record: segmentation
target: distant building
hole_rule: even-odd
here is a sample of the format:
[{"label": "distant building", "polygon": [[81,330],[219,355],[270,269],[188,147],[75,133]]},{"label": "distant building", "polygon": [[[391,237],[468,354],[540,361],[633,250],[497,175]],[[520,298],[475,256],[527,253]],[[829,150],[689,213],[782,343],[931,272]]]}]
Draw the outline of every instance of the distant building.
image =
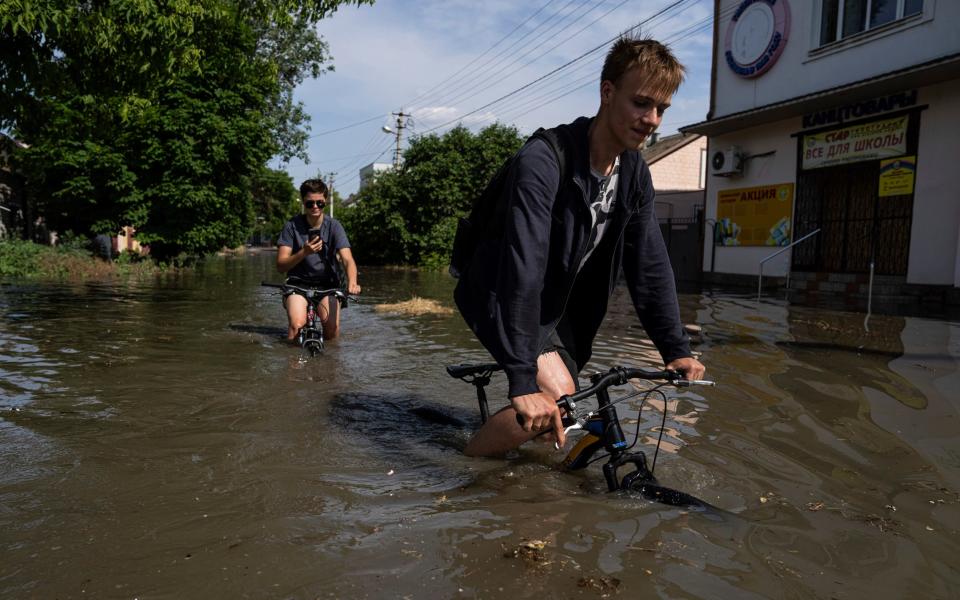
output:
[{"label": "distant building", "polygon": [[656,213],[659,218],[695,218],[703,208],[706,171],[707,138],[689,132],[664,137],[653,137],[641,153],[649,166],[656,194]]},{"label": "distant building", "polygon": [[394,166],[389,163],[371,163],[361,168],[359,174],[360,180],[359,189],[363,189],[367,185],[374,180],[376,174],[391,170]]},{"label": "distant building", "polygon": [[650,136],[641,153],[649,167],[656,195],[655,202],[655,211],[668,252],[675,276],[678,281],[692,281],[701,279],[701,258],[704,240],[703,218],[706,139],[701,135],[682,133],[661,138],[656,134]]},{"label": "distant building", "polygon": [[708,136],[709,176],[706,183],[706,222],[716,224],[718,244],[705,244],[702,262],[717,273],[757,277],[761,260],[806,235],[820,231],[763,266],[765,275],[789,276],[798,293],[813,301],[820,293],[842,296],[850,307],[862,307],[871,266],[886,287],[901,295],[913,289],[918,297],[956,299],[960,278],[960,191],[955,179],[957,133],[960,129],[960,1],[910,0],[883,3],[867,0],[716,0],[710,111],[706,120],[680,130]]}]

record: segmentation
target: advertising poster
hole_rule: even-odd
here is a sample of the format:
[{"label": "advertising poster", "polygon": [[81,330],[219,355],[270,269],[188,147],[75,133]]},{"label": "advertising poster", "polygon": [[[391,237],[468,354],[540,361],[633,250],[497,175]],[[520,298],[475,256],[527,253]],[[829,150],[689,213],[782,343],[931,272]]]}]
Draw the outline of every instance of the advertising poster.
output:
[{"label": "advertising poster", "polygon": [[907,195],[913,194],[916,168],[916,156],[907,156],[895,159],[884,160],[880,162],[879,193],[880,197]]},{"label": "advertising poster", "polygon": [[723,190],[718,193],[718,200],[716,229],[717,243],[726,246],[785,246],[790,243],[794,189],[794,183],[783,183],[757,187]]},{"label": "advertising poster", "polygon": [[806,170],[862,161],[896,157],[906,153],[906,136],[908,116],[872,122],[805,136],[803,138],[802,168]]}]

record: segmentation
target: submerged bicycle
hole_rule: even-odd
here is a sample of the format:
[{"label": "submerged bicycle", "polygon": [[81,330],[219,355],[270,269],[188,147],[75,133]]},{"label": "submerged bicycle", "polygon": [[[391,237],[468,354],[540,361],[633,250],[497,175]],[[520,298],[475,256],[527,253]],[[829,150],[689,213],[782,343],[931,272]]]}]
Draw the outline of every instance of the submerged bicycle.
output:
[{"label": "submerged bicycle", "polygon": [[[645,454],[641,451],[631,451],[639,439],[639,427],[632,443],[628,443],[614,405],[639,395],[644,395],[643,399],[667,385],[682,387],[716,385],[711,381],[693,381],[685,379],[682,373],[671,371],[653,371],[635,368],[613,367],[608,372],[591,375],[591,386],[561,398],[556,401],[564,412],[563,423],[566,432],[581,429],[586,432],[561,463],[564,468],[571,471],[580,470],[602,458],[609,457],[602,468],[609,492],[626,491],[638,493],[645,498],[670,505],[686,507],[714,512],[720,510],[689,494],[661,486],[653,474],[663,432],[662,425],[652,466],[648,468]],[[485,390],[493,373],[502,369],[497,363],[451,365],[446,367],[448,374],[475,386],[482,423],[489,419],[489,409]],[[631,379],[642,379],[663,382],[651,389],[636,391],[612,400],[608,388],[625,384]],[[596,396],[597,408],[588,412],[581,411],[578,403],[591,397]],[[617,471],[622,467],[631,465],[635,468],[620,478]]]},{"label": "submerged bicycle", "polygon": [[329,297],[338,302],[340,308],[346,308],[349,301],[359,301],[355,296],[348,295],[345,291],[335,288],[324,289],[313,287],[306,282],[296,284],[288,280],[282,284],[262,282],[260,286],[281,289],[285,295],[291,293],[303,296],[307,301],[307,317],[305,325],[300,328],[295,339],[298,345],[312,357],[322,353],[324,349],[324,337],[319,308],[323,299]]}]

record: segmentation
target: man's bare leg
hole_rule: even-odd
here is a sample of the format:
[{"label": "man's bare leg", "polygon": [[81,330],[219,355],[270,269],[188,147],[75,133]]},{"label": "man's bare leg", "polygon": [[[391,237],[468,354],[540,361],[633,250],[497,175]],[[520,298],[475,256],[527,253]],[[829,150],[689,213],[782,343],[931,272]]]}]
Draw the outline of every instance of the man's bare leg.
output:
[{"label": "man's bare leg", "polygon": [[298,294],[288,294],[284,300],[284,305],[287,312],[288,320],[288,330],[287,337],[288,341],[293,341],[296,337],[300,329],[306,324],[307,310],[307,299]]},{"label": "man's bare leg", "polygon": [[[464,451],[467,456],[500,456],[510,450],[516,449],[522,444],[536,436],[539,432],[525,432],[516,420],[516,411],[510,406],[491,416],[469,441]],[[557,352],[550,352],[539,356],[537,364],[538,368],[537,383],[541,391],[547,394],[555,400],[566,394],[572,394],[575,390],[575,385],[565,364]]]},{"label": "man's bare leg", "polygon": [[340,313],[339,301],[335,297],[327,296],[321,300],[319,307],[319,314],[324,335],[324,339],[329,340],[333,339],[339,335]]}]

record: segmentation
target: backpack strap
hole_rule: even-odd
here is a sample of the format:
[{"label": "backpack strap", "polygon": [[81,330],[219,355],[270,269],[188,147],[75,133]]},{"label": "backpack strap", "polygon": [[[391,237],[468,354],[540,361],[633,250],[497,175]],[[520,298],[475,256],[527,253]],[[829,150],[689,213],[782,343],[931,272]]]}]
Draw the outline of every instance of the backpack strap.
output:
[{"label": "backpack strap", "polygon": [[[459,278],[467,269],[479,244],[485,240],[500,237],[502,233],[502,224],[506,217],[505,187],[508,173],[516,157],[516,153],[501,165],[479,197],[475,199],[468,217],[459,219],[452,248],[449,273],[455,278]],[[538,129],[527,141],[537,138],[544,140],[551,149],[559,165],[560,177],[557,193],[562,189],[572,171],[571,165],[573,152],[569,150],[572,146],[569,131],[564,127],[550,129]]]},{"label": "backpack strap", "polygon": [[559,127],[555,128],[549,129],[540,128],[530,137],[544,140],[552,150],[559,166],[560,180],[558,189],[558,193],[565,183],[572,170],[571,162],[573,153],[568,150],[571,144],[569,132],[564,128]]},{"label": "backpack strap", "polygon": [[339,262],[336,258],[336,250],[331,246],[332,232],[332,217],[325,216],[321,228],[320,236],[323,241],[323,248],[321,252],[321,258],[327,269],[327,276],[335,287],[341,287],[342,281],[340,274]]}]

